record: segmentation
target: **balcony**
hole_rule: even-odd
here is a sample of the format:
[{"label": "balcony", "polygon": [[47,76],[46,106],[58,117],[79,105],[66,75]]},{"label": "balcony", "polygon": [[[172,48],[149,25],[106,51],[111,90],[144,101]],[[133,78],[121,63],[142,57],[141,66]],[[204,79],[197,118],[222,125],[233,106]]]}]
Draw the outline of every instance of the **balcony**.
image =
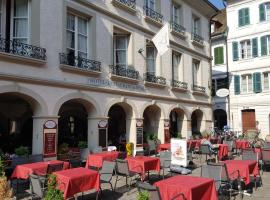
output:
[{"label": "balcony", "polygon": [[166,87],[166,80],[165,78],[160,76],[156,76],[151,73],[145,73],[144,76],[144,82],[146,86],[155,87]]},{"label": "balcony", "polygon": [[116,80],[130,82],[136,83],[134,82],[139,82],[139,72],[133,69],[125,68],[127,67],[116,65],[118,66],[110,66],[110,78]]},{"label": "balcony", "polygon": [[44,48],[39,47],[23,43],[15,41],[16,40],[9,40],[2,38],[0,38],[0,54],[5,57],[14,57],[20,60],[26,60],[32,62],[40,63],[44,63],[46,59],[46,49]]},{"label": "balcony", "polygon": [[116,6],[118,6],[124,9],[128,9],[126,10],[129,11],[133,13],[136,13],[136,0],[112,0],[112,3]]},{"label": "balcony", "polygon": [[188,89],[188,84],[185,82],[178,81],[176,80],[172,80],[171,84],[172,88],[172,90],[185,91],[189,90]]},{"label": "balcony", "polygon": [[87,73],[91,75],[97,75],[101,74],[101,62],[93,60],[86,59],[81,57],[75,56],[71,54],[60,53],[59,55],[60,57],[60,67],[63,71],[64,70],[81,73]]},{"label": "balcony", "polygon": [[195,85],[192,86],[193,90],[193,94],[204,95],[206,94],[206,88],[201,86]]},{"label": "balcony", "polygon": [[159,13],[151,9],[146,6],[143,7],[144,11],[145,19],[147,21],[161,26],[163,22],[163,15],[162,15]]},{"label": "balcony", "polygon": [[185,33],[186,29],[182,26],[177,23],[173,22],[171,22],[171,33],[172,33],[181,37],[185,37]]},{"label": "balcony", "polygon": [[192,38],[193,44],[198,45],[196,46],[203,47],[204,45],[204,40],[200,35],[193,33],[192,34]]}]

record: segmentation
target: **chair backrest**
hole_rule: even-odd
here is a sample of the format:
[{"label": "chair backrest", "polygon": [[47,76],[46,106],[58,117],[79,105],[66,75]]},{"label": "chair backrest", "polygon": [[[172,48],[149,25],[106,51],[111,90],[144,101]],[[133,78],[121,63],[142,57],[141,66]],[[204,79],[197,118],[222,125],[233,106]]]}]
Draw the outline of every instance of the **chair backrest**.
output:
[{"label": "chair backrest", "polygon": [[74,168],[81,167],[81,160],[79,159],[70,159],[69,161],[71,168]]},{"label": "chair backrest", "polygon": [[39,177],[39,176],[32,174],[30,174],[29,177],[30,177],[31,191],[34,194],[41,198],[43,198],[45,193],[44,189],[42,187],[42,183]]},{"label": "chair backrest", "polygon": [[144,182],[140,182],[140,181],[136,183],[136,186],[139,192],[139,193],[145,191],[147,191],[150,195],[150,200],[161,200],[161,196],[158,188],[149,184],[149,183]]},{"label": "chair backrest", "polygon": [[263,147],[262,152],[262,160],[265,162],[270,162],[270,149],[264,149]]},{"label": "chair backrest", "polygon": [[208,144],[201,144],[200,149],[201,154],[207,154],[207,155],[211,154],[210,147]]},{"label": "chair backrest", "polygon": [[52,164],[48,164],[47,170],[47,174],[52,174],[54,172],[63,170],[63,167],[64,163],[62,162],[63,163]]},{"label": "chair backrest", "polygon": [[254,149],[250,148],[246,149],[243,149],[242,152],[242,160],[251,160],[258,161],[258,156],[256,152],[255,153]]},{"label": "chair backrest", "polygon": [[29,159],[28,156],[19,156],[21,157],[16,157],[12,159],[12,162],[11,167],[13,167],[13,168],[17,166],[18,165],[26,164],[29,163]]},{"label": "chair backrest", "polygon": [[100,180],[109,181],[112,179],[113,174],[115,167],[116,163],[114,162],[107,161],[103,161],[102,169],[101,169],[99,173],[100,173]]},{"label": "chair backrest", "polygon": [[129,171],[128,162],[125,160],[120,159],[116,159],[116,173],[120,175],[129,175]]},{"label": "chair backrest", "polygon": [[196,146],[196,142],[191,142],[189,143],[188,152],[193,152],[195,150]]},{"label": "chair backrest", "polygon": [[149,150],[150,151],[155,151],[156,149],[156,144],[154,140],[148,140]]},{"label": "chair backrest", "polygon": [[270,150],[270,142],[266,142],[266,144],[265,142],[263,148],[269,148]]},{"label": "chair backrest", "polygon": [[37,162],[42,162],[43,160],[43,154],[37,154],[33,155],[29,155],[29,161],[30,163]]},{"label": "chair backrest", "polygon": [[93,151],[93,153],[98,153],[103,151],[103,150],[101,146],[96,147]]},{"label": "chair backrest", "polygon": [[160,166],[164,168],[165,167],[170,167],[171,163],[171,152],[169,151],[161,151],[160,154],[159,159],[160,157]]},{"label": "chair backrest", "polygon": [[224,139],[223,144],[227,144],[228,146],[228,151],[230,152],[234,151],[233,150],[234,141],[230,140],[231,141],[227,140],[225,140]]},{"label": "chair backrest", "polygon": [[81,161],[86,161],[88,157],[89,153],[90,152],[88,148],[84,148],[86,149],[82,149],[81,152],[80,157]]}]

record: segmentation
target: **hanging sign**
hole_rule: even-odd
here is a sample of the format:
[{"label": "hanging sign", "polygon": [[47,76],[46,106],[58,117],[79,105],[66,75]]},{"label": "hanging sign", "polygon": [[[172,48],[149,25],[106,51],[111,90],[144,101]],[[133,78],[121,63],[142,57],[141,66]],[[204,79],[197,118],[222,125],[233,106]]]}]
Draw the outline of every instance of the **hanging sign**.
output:
[{"label": "hanging sign", "polygon": [[187,141],[182,139],[171,139],[171,151],[172,153],[171,162],[173,165],[177,165],[186,167],[187,165]]},{"label": "hanging sign", "polygon": [[56,140],[57,128],[57,124],[56,122],[52,120],[49,120],[45,122],[43,126],[44,144],[44,148],[43,153],[45,158],[52,157],[56,157]]}]

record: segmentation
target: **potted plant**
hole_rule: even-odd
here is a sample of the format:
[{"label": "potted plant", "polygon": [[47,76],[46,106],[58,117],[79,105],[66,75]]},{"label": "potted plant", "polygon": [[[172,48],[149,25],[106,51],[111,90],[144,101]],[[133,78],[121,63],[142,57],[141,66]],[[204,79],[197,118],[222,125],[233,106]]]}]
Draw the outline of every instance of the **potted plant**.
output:
[{"label": "potted plant", "polygon": [[137,198],[135,199],[140,200],[150,200],[150,195],[148,191],[141,191],[143,192],[140,192],[137,194]]},{"label": "potted plant", "polygon": [[15,154],[20,157],[28,156],[29,154],[29,152],[28,147],[22,146],[19,147],[15,149]]},{"label": "potted plant", "polygon": [[126,146],[127,156],[132,156],[133,154],[133,152],[134,144],[130,142],[131,143],[127,143]]},{"label": "potted plant", "polygon": [[45,197],[45,200],[64,200],[63,193],[58,189],[57,188],[57,183],[56,176],[52,174],[53,175],[49,175],[48,182],[47,181],[48,189],[48,190]]},{"label": "potted plant", "polygon": [[68,156],[69,150],[69,145],[66,143],[62,143],[58,148],[58,155],[57,155],[59,160],[68,160],[69,158],[69,154]]},{"label": "potted plant", "polygon": [[6,176],[5,175],[5,166],[3,161],[1,157],[0,158],[0,199],[8,199],[12,198],[12,189],[10,188],[10,184],[9,184]]}]

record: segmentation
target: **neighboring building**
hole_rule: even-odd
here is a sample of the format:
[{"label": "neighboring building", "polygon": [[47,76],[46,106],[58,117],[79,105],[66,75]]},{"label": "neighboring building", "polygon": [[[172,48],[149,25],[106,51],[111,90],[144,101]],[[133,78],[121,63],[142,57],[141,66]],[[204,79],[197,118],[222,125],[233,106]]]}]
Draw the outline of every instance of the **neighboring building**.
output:
[{"label": "neighboring building", "polygon": [[[2,149],[12,151],[15,146],[22,145],[32,147],[32,153],[43,153],[44,148],[51,153],[54,152],[54,144],[55,140],[60,144],[67,143],[71,146],[77,146],[79,141],[83,140],[87,141],[89,148],[93,149],[99,146],[115,145],[122,144],[120,140],[126,137],[127,141],[135,143],[136,147],[141,147],[146,135],[157,134],[159,139],[163,142],[168,142],[171,137],[175,137],[179,132],[184,137],[190,137],[192,131],[202,131],[212,126],[212,110],[210,85],[211,85],[210,69],[211,63],[209,39],[209,25],[210,19],[218,10],[206,0],[195,1],[181,0],[101,0],[2,0],[0,10],[1,24],[0,57],[0,143]],[[162,56],[159,55],[151,39],[167,21],[171,24],[170,43],[171,49]],[[54,126],[54,121],[57,125],[57,135],[54,139]],[[44,136],[44,132],[53,134]],[[53,121],[45,124],[48,119]]]},{"label": "neighboring building", "polygon": [[228,79],[227,56],[226,54],[227,50],[227,30],[226,13],[226,9],[222,9],[219,14],[212,19],[211,26],[211,48],[213,60],[212,61],[212,81],[213,113],[214,127],[220,130],[223,130],[224,126],[229,125],[229,118],[228,112],[229,108],[228,99],[230,97],[218,97],[215,92],[220,89],[224,88],[228,89],[228,83],[229,79]]},{"label": "neighboring building", "polygon": [[270,132],[270,89],[269,85],[270,71],[270,2],[267,0],[229,0],[227,8],[227,23],[229,31],[228,36],[228,56],[229,72],[231,77],[230,88],[231,126],[236,130],[245,132],[250,129],[260,129],[261,133],[260,137],[263,137]]}]

